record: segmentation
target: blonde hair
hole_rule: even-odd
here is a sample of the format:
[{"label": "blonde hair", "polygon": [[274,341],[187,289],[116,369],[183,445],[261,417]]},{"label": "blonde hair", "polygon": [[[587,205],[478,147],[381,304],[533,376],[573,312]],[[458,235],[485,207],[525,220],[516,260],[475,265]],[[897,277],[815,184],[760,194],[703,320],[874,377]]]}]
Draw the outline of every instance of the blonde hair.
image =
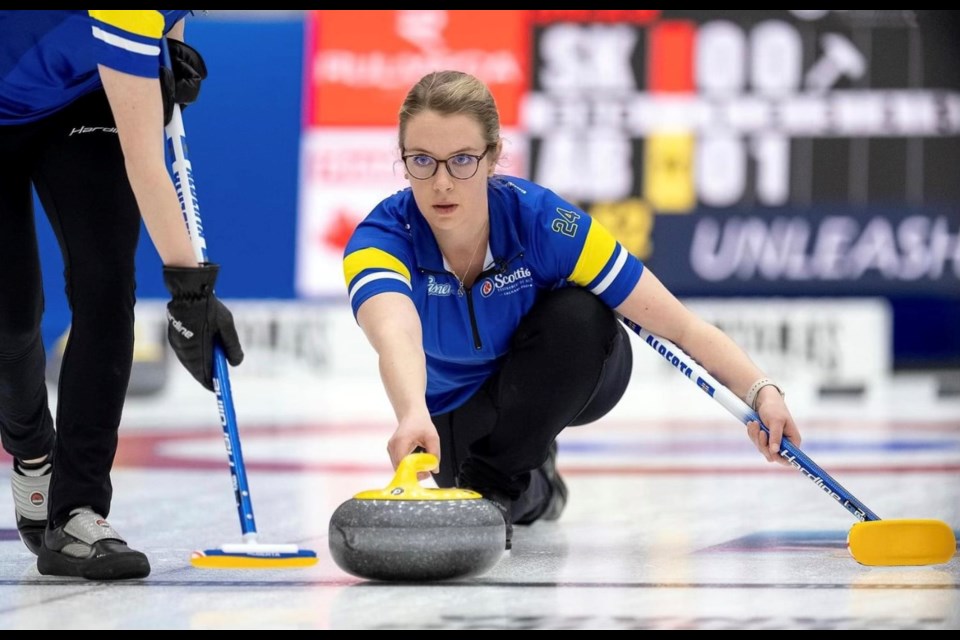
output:
[{"label": "blonde hair", "polygon": [[475,76],[459,71],[447,70],[430,73],[423,77],[410,89],[399,111],[399,148],[404,149],[404,137],[407,125],[411,118],[424,111],[433,111],[443,115],[465,114],[471,116],[480,124],[485,142],[488,146],[495,147],[500,139],[500,120],[495,101],[487,86]]}]

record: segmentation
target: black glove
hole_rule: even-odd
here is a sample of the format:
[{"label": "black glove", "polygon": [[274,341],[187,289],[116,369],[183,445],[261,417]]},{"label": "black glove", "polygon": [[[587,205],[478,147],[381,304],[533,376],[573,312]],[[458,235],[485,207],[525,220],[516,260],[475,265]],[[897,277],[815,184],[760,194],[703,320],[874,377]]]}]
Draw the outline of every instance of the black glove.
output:
[{"label": "black glove", "polygon": [[219,268],[216,264],[207,263],[199,267],[163,267],[164,282],[173,297],[167,306],[168,330],[168,339],[181,363],[203,386],[212,391],[213,341],[218,339],[224,350],[227,361],[234,366],[238,366],[244,357],[231,312],[216,297],[213,292]]},{"label": "black glove", "polygon": [[206,65],[199,53],[188,45],[180,41],[168,38],[167,42],[171,60],[172,69],[161,65],[160,72],[161,92],[163,100],[164,124],[169,124],[172,117],[174,103],[178,104],[183,108],[197,100],[199,94],[201,81],[208,76]]}]

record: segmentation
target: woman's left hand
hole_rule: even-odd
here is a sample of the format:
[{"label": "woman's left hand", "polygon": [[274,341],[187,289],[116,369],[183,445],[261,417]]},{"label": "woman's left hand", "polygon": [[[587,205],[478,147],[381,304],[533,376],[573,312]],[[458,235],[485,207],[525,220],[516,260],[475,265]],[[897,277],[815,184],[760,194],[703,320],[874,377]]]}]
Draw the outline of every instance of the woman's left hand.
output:
[{"label": "woman's left hand", "polygon": [[752,421],[747,424],[748,436],[765,458],[771,462],[777,462],[789,467],[791,462],[779,455],[782,438],[786,437],[793,445],[798,446],[802,443],[800,433],[779,391],[773,385],[761,389],[757,402],[757,412],[769,430],[769,436],[761,429],[758,422]]}]

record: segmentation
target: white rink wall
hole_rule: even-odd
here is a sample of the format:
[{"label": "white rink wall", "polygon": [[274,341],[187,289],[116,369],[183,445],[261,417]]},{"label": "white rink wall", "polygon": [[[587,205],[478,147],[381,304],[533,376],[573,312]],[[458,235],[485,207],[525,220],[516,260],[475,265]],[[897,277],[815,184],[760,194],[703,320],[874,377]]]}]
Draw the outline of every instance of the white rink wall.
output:
[{"label": "white rink wall", "polygon": [[[872,405],[910,415],[910,402],[896,401],[895,388],[907,398],[934,400],[936,385],[931,376],[891,376],[889,312],[883,300],[773,299],[704,300],[691,298],[684,303],[707,320],[724,328],[787,393],[788,403],[799,418],[805,415],[864,415]],[[331,419],[392,421],[393,414],[380,383],[376,356],[345,303],[227,300],[236,320],[246,356],[244,363],[230,372],[239,416],[257,420],[325,416]],[[164,339],[165,305],[160,301],[138,302],[138,354],[145,354],[135,364],[125,416],[128,422],[150,425],[152,412],[159,406],[179,406],[186,417],[211,405],[209,395],[180,367]],[[625,398],[607,419],[656,419],[662,417],[702,417],[730,420],[722,408],[698,392],[659,355],[631,333],[634,349],[634,375]],[[833,388],[854,389],[838,399],[825,393]],[[146,392],[137,392],[138,382],[147,379]]]},{"label": "white rink wall", "polygon": [[[743,299],[690,299],[683,301],[691,310],[729,334],[772,378],[792,386],[857,385],[868,387],[888,379],[892,370],[890,312],[883,299]],[[376,357],[346,304],[269,300],[262,301],[230,300],[228,304],[234,315],[247,358],[238,374],[270,377],[299,376],[342,376],[377,377]],[[164,325],[164,303],[146,300],[137,305],[138,336],[149,342],[158,342]],[[635,375],[649,379],[671,368],[636,348]],[[137,348],[153,350],[145,344]]]}]

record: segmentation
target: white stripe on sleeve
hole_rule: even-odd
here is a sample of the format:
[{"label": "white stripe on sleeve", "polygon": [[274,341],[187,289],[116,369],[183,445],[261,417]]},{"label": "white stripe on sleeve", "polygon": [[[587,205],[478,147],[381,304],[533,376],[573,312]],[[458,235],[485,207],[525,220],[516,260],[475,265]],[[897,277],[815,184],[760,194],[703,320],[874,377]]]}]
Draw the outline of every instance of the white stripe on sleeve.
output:
[{"label": "white stripe on sleeve", "polygon": [[604,277],[602,281],[590,289],[591,293],[599,296],[611,285],[623,268],[627,260],[627,252],[622,245],[617,244],[618,254],[614,264],[609,273]]},{"label": "white stripe on sleeve", "polygon": [[390,271],[380,271],[365,276],[358,280],[350,290],[349,298],[351,305],[355,296],[362,287],[373,281],[381,279],[395,279],[405,283],[412,291],[412,286],[409,280],[401,275]]},{"label": "white stripe on sleeve", "polygon": [[106,43],[131,52],[151,56],[159,56],[160,50],[159,46],[143,44],[105,31],[96,26],[92,27],[94,37],[101,40]]}]

